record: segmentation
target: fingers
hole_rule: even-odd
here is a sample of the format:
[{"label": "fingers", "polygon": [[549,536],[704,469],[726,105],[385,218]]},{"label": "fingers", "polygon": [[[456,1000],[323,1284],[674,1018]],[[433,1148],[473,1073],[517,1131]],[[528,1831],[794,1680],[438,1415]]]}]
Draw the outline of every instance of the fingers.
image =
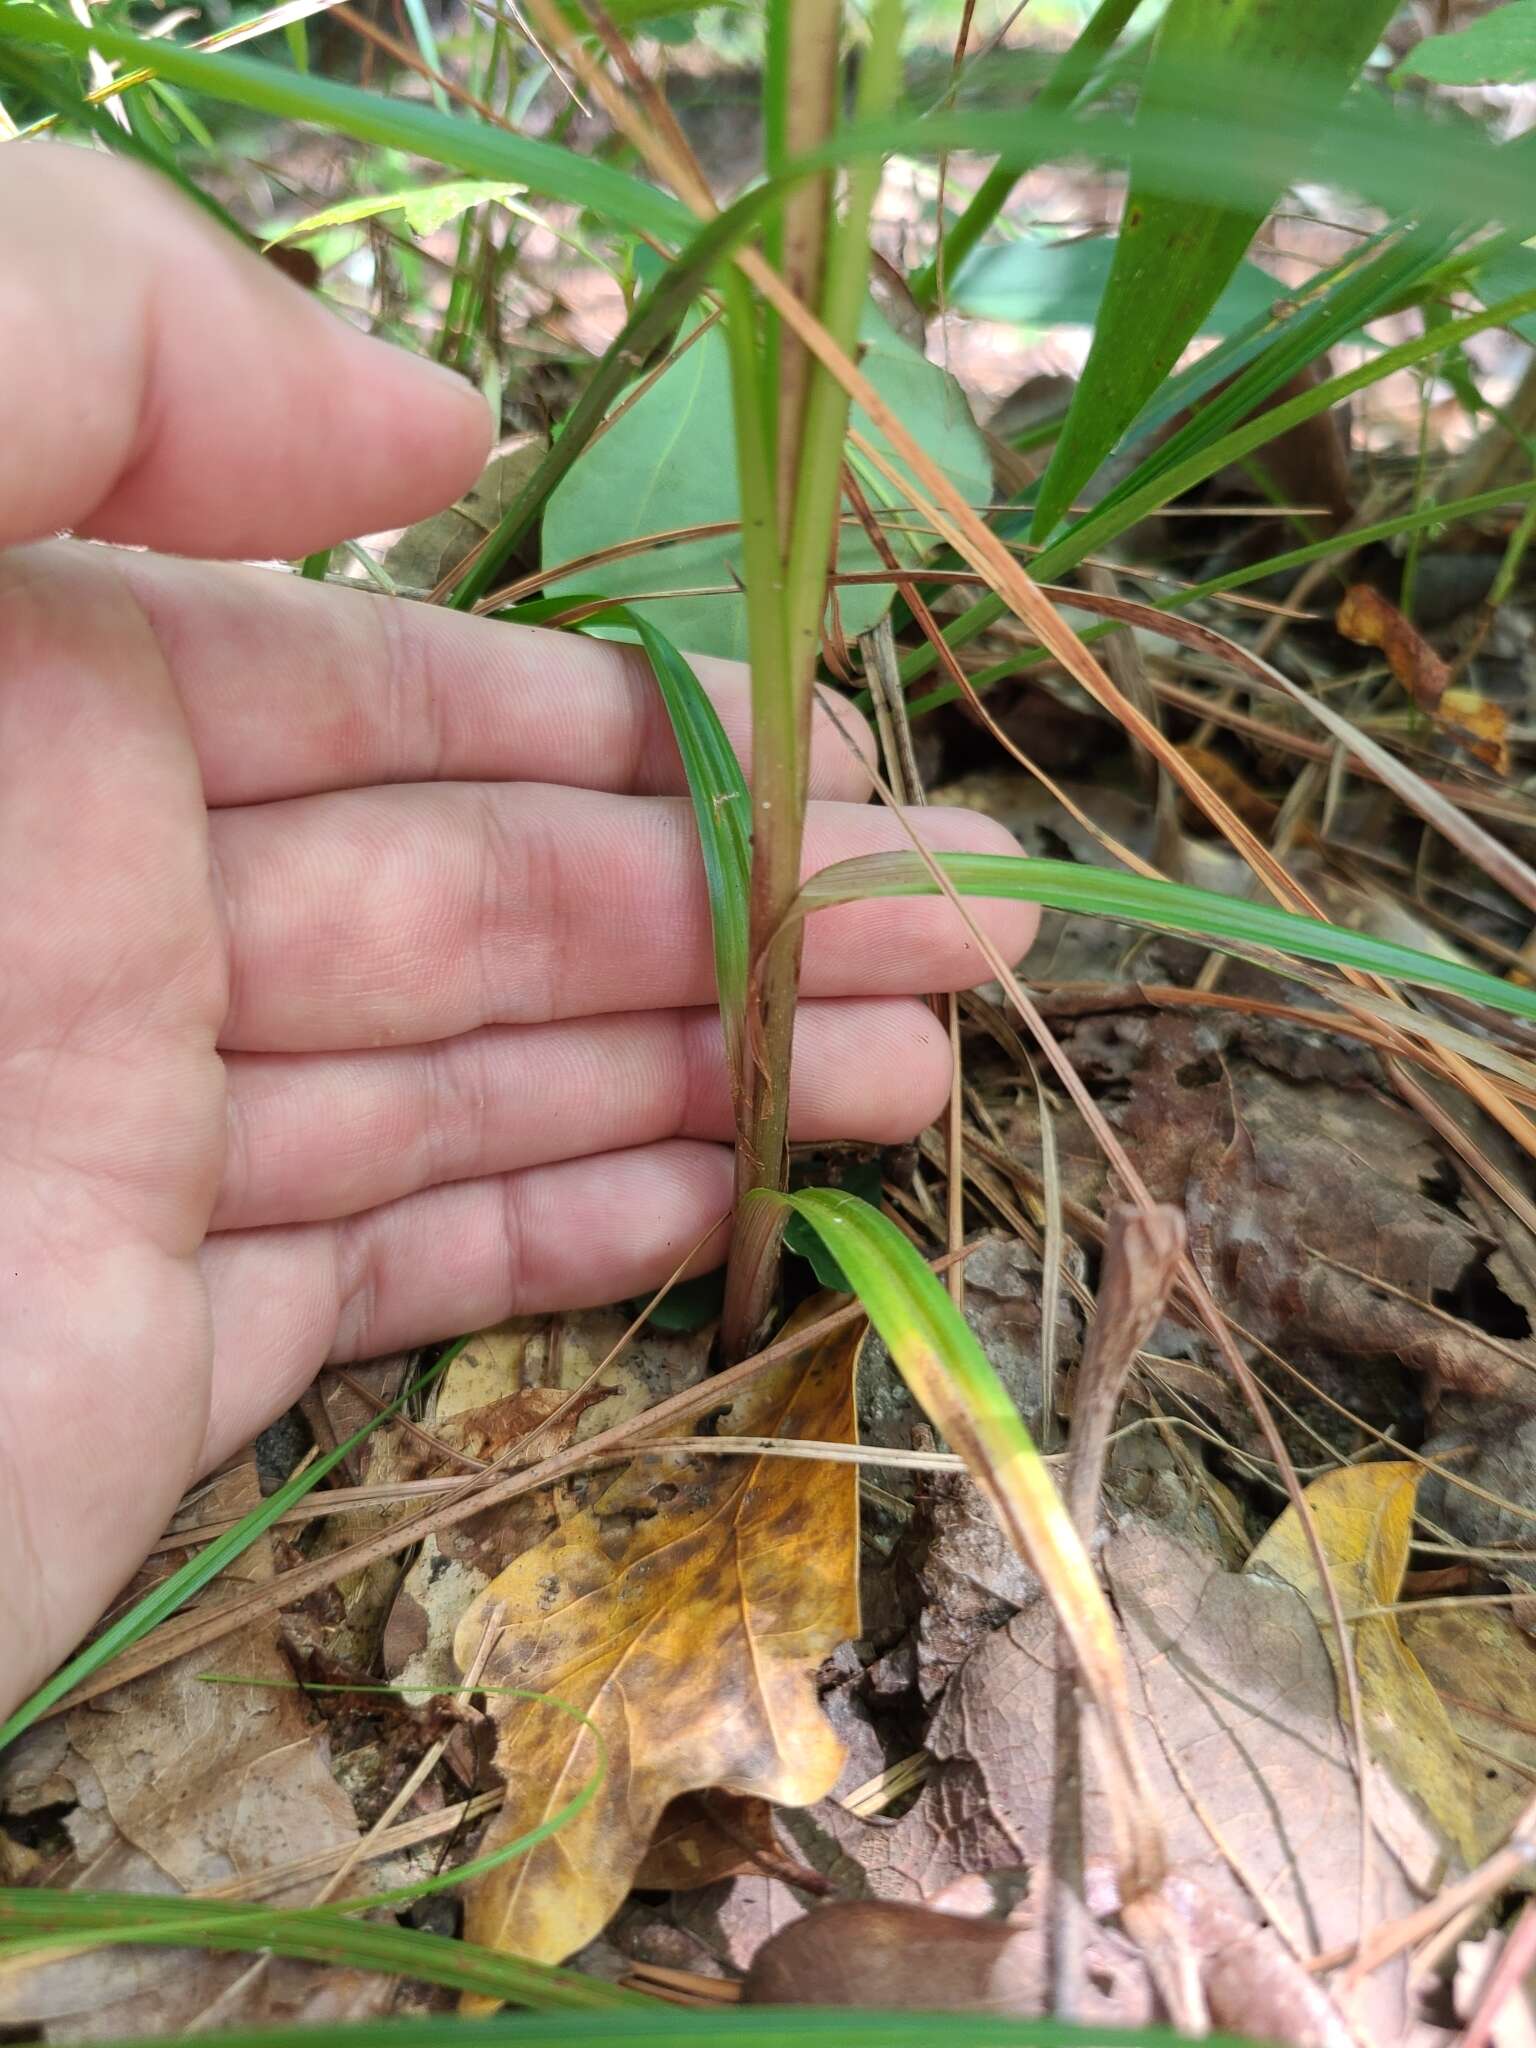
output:
[{"label": "fingers", "polygon": [[[221,1041],[227,1050],[311,1051],[426,1042],[471,1031],[487,1023],[531,1023],[607,1012],[705,1006],[713,996],[709,915],[691,811],[681,800],[617,798],[578,790],[463,784],[361,791],[216,813],[210,825],[231,953],[231,1000]],[[987,966],[959,911],[942,900],[850,904],[809,919],[802,988],[808,997],[896,995],[960,988],[986,978]],[[898,818],[869,806],[813,805],[807,835],[806,868],[910,844]],[[928,843],[939,848],[1015,853],[1018,846],[1001,827],[974,813],[928,809],[910,815]],[[1029,905],[976,902],[972,916],[1009,960],[1019,958],[1032,938],[1036,915]]]},{"label": "fingers", "polygon": [[461,495],[484,464],[492,425],[480,397],[452,374],[352,330],[148,170],[73,147],[41,142],[0,151],[0,322],[10,363],[27,368],[0,381],[0,546],[65,529],[177,551],[238,556],[299,553],[427,514]]},{"label": "fingers", "polygon": [[689,1271],[707,1271],[725,1256],[723,1219],[733,1194],[730,1155],[723,1147],[680,1141],[429,1190],[340,1223],[231,1233],[209,1239],[202,1254],[215,1325],[215,1374],[203,1469],[230,1454],[291,1403],[325,1361],[365,1358],[498,1322],[511,1314],[597,1305],[658,1287],[696,1245]]},{"label": "fingers", "polygon": [[[719,1018],[708,1009],[603,1017],[554,1025],[494,1026],[435,1045],[337,1055],[234,1055],[228,1061],[231,1136],[214,1229],[342,1218],[438,1184],[680,1137],[728,1140],[733,1129]],[[791,1107],[792,1136],[799,1141],[843,1139],[892,1144],[912,1137],[941,1111],[951,1074],[948,1038],[930,1007],[916,999],[803,1004],[798,1016]]]},{"label": "fingers", "polygon": [[[157,636],[183,700],[211,805],[226,806],[373,784],[438,780],[521,780],[644,793],[682,793],[686,784],[659,691],[639,650],[572,634],[544,632],[244,567],[182,562],[123,552],[104,559],[130,588]],[[815,795],[861,802],[871,787],[858,753],[875,758],[870,729],[852,709],[840,707],[851,749],[819,705],[810,778]],[[749,759],[748,672],[736,663],[698,657],[693,664],[741,758]]]}]

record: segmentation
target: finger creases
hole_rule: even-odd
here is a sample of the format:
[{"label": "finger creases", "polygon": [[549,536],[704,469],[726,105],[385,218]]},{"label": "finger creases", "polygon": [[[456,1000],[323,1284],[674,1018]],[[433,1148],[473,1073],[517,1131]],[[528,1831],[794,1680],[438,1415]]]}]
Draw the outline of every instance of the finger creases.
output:
[{"label": "finger creases", "polygon": [[209,1469],[283,1411],[324,1364],[369,1357],[497,1322],[510,1315],[598,1305],[654,1290],[676,1270],[707,1271],[724,1259],[732,1184],[731,1156],[722,1146],[676,1141],[432,1189],[341,1222],[226,1233],[209,1238],[201,1257],[216,1329],[213,1402],[201,1464]]},{"label": "finger creases", "polygon": [[[431,1042],[484,1026],[705,1005],[713,994],[708,906],[691,812],[685,800],[627,798],[540,785],[457,784],[376,789],[226,811],[212,817],[212,842],[231,956],[231,1000],[220,1041],[226,1050],[319,1051]],[[1031,905],[976,901],[964,913],[945,900],[861,902],[818,913],[808,923],[802,990],[811,998],[914,994],[968,987],[989,977],[971,919],[1010,962],[1025,952],[1037,921]],[[905,821],[870,806],[813,804],[808,821],[805,868],[910,845]],[[933,848],[1014,854],[1017,843],[996,823],[969,812],[923,809],[907,821]]]},{"label": "finger creases", "polygon": [[[529,780],[639,793],[682,793],[684,774],[656,683],[639,648],[488,619],[242,566],[186,562],[135,553],[97,551],[131,590],[154,629],[183,701],[210,805],[229,806],[385,783],[485,779]],[[874,743],[868,726],[849,705],[818,702],[811,763],[812,795],[852,802],[867,798]],[[695,656],[693,666],[742,761],[750,756],[748,676],[740,663]]]},{"label": "finger creases", "polygon": [[[215,1229],[341,1218],[437,1184],[679,1137],[726,1140],[733,1128],[719,1016],[703,1009],[603,1016],[549,1025],[493,1026],[433,1045],[335,1054],[228,1055],[230,1134],[224,1183],[214,1218]],[[947,1097],[951,1063],[947,1036],[931,1007],[914,997],[805,1003],[798,1015],[791,1101],[792,1135],[802,1141],[902,1142],[931,1122]]]}]

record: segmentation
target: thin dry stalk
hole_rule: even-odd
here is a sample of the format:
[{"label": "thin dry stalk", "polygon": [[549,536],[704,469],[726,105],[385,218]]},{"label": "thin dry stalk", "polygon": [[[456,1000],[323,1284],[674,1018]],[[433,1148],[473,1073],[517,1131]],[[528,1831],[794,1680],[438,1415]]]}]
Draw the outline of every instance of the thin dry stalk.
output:
[{"label": "thin dry stalk", "polygon": [[[1183,1214],[1166,1204],[1144,1208],[1115,1207],[1108,1216],[1098,1301],[1075,1383],[1065,1492],[1068,1508],[1085,1546],[1092,1546],[1107,1447],[1126,1378],[1164,1310],[1185,1248]],[[1050,1943],[1053,2010],[1063,2020],[1075,2018],[1087,1919],[1082,1811],[1082,1747],[1077,1677],[1068,1646],[1059,1633],[1056,1664]]]}]

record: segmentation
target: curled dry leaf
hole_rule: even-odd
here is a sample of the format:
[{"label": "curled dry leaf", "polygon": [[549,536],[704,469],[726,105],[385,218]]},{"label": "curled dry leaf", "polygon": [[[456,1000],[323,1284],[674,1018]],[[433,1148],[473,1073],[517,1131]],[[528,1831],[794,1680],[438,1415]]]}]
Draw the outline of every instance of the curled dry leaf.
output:
[{"label": "curled dry leaf", "polygon": [[[1432,1821],[1445,1846],[1468,1867],[1502,1838],[1480,1796],[1482,1782],[1421,1665],[1407,1645],[1396,1614],[1374,1612],[1397,1601],[1409,1553],[1421,1467],[1405,1460],[1345,1467],[1326,1474],[1307,1487],[1306,1497],[1347,1618],[1358,1615],[1352,1638],[1367,1731],[1374,1754]],[[1324,1590],[1300,1515],[1291,1507],[1279,1519],[1250,1556],[1247,1571],[1277,1576],[1301,1592],[1318,1621],[1338,1669],[1339,1657]]]},{"label": "curled dry leaf", "polygon": [[1418,709],[1433,720],[1449,739],[1500,775],[1509,769],[1508,718],[1502,707],[1468,690],[1450,687],[1452,671],[1407,618],[1372,586],[1361,583],[1349,587],[1334,616],[1337,630],[1352,642],[1381,649],[1393,674]]},{"label": "curled dry leaf", "polygon": [[[629,1889],[669,1799],[711,1786],[800,1806],[824,1797],[839,1776],[842,1749],[816,1702],[815,1670],[841,1642],[857,1634],[857,1468],[852,1465],[671,1450],[639,1457],[598,1498],[503,1572],[464,1614],[455,1649],[466,1667],[493,1619],[503,1630],[484,1672],[487,1684],[525,1688],[559,1701],[591,1724],[528,1700],[489,1696],[508,1797],[484,1845],[487,1853],[545,1822],[598,1773],[602,1779],[588,1804],[552,1836],[477,1883],[466,1901],[466,1938],[539,1961],[561,1961],[602,1929]],[[720,1418],[720,1433],[852,1441],[853,1379],[861,1332],[855,1324],[751,1383]]]}]

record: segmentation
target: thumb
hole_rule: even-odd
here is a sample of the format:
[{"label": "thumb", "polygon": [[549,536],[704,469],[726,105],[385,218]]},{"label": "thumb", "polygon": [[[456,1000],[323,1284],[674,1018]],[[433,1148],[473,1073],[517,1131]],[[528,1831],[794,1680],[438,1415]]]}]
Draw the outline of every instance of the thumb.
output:
[{"label": "thumb", "polygon": [[461,495],[484,465],[492,429],[486,406],[466,382],[446,370],[352,330],[310,296],[237,243],[170,186],[142,167],[71,146],[37,142],[0,149],[0,329],[7,337],[8,374],[0,382],[0,547],[68,529],[93,537],[200,555],[294,555],[425,515]]}]

